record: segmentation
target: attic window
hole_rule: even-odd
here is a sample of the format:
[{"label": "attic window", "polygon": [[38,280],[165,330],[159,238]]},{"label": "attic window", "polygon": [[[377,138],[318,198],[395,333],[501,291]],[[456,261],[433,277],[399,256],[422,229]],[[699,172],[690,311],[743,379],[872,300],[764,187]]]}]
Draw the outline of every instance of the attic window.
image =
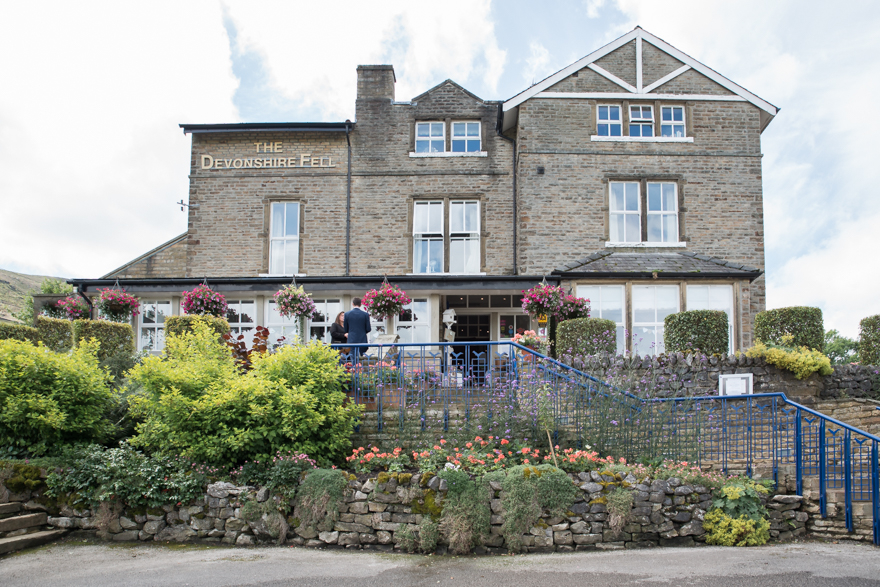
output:
[{"label": "attic window", "polygon": [[480,122],[452,122],[452,152],[479,152],[481,149]]},{"label": "attic window", "polygon": [[663,106],[661,109],[661,136],[666,137],[685,137],[685,127],[684,108],[681,106]]},{"label": "attic window", "polygon": [[621,108],[620,105],[598,105],[598,136],[622,136]]},{"label": "attic window", "polygon": [[416,124],[416,134],[415,149],[416,153],[436,153],[445,151],[445,124],[442,122],[420,122]]}]

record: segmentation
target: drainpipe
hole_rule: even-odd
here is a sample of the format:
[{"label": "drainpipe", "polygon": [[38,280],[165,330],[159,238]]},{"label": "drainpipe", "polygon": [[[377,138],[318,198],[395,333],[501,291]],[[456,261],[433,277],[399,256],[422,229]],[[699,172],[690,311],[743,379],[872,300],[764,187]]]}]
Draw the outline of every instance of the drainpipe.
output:
[{"label": "drainpipe", "polygon": [[346,120],[346,127],[345,127],[347,146],[347,175],[346,198],[346,241],[345,264],[345,276],[350,276],[350,244],[351,200],[351,167],[352,151],[350,139],[350,120]]},{"label": "drainpipe", "polygon": [[510,142],[512,146],[513,172],[512,191],[513,189],[513,253],[514,275],[519,275],[518,267],[517,244],[517,228],[518,224],[517,217],[517,163],[516,140],[503,135],[501,131],[501,122],[503,119],[502,107],[499,103],[499,111],[498,122],[496,126],[496,132],[498,137]]}]

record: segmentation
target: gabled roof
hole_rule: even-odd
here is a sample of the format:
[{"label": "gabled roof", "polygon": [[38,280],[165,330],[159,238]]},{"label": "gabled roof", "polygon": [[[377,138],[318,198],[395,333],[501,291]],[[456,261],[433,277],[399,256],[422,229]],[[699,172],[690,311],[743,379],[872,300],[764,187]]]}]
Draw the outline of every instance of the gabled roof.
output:
[{"label": "gabled roof", "polygon": [[133,265],[157,253],[182,241],[187,237],[188,233],[185,232],[132,260],[103,276],[101,279],[108,279],[112,277]]},{"label": "gabled roof", "polygon": [[[620,86],[628,96],[647,98],[658,95],[652,91],[687,71],[693,69],[731,92],[743,100],[751,103],[762,110],[761,123],[763,129],[777,113],[779,109],[712,69],[648,32],[637,26],[634,30],[557,72],[504,102],[503,107],[502,129],[507,130],[515,124],[519,105],[573,74],[587,67]],[[641,81],[641,44],[644,41],[674,57],[686,65],[649,85],[643,87]],[[637,86],[633,86],[594,64],[597,60],[634,40],[637,44],[637,69],[638,81]],[[722,95],[717,99],[725,99]]]},{"label": "gabled roof", "polygon": [[688,252],[662,253],[628,253],[601,251],[557,268],[552,274],[564,277],[583,276],[661,278],[714,278],[727,277],[754,280],[763,273],[760,269],[699,254]]},{"label": "gabled roof", "polygon": [[412,98],[411,102],[416,102],[420,99],[434,92],[443,86],[449,84],[460,90],[475,100],[481,102],[486,102],[459,84],[450,79],[447,79],[442,82],[429,89],[416,97]]}]

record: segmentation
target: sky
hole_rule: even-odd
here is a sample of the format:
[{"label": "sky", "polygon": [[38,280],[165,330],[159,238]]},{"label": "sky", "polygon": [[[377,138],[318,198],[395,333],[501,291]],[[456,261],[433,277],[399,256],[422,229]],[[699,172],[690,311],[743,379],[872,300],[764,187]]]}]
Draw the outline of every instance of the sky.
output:
[{"label": "sky", "polygon": [[354,118],[357,64],[394,64],[397,98],[406,101],[449,77],[484,99],[506,99],[639,25],[781,109],[762,136],[767,308],[806,305],[822,307],[826,326],[855,338],[860,318],[880,312],[880,197],[871,194],[878,188],[880,117],[874,113],[880,92],[880,3],[873,1],[822,2],[811,0],[561,0],[552,2],[471,0],[434,2],[342,0],[332,3],[225,0],[156,1],[148,3],[80,1],[0,2],[0,268],[23,273],[69,277],[98,277],[185,231],[186,215],[175,202],[187,200],[190,140],[177,124],[254,121],[342,121]]}]

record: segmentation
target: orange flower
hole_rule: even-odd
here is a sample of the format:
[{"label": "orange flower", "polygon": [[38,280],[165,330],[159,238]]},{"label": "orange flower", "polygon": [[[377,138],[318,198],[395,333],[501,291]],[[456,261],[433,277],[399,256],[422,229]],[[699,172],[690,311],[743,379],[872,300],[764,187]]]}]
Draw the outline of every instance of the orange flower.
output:
[{"label": "orange flower", "polygon": [[445,439],[441,439],[440,442],[441,445],[446,443],[447,441]]},{"label": "orange flower", "polygon": [[436,450],[440,450],[441,448],[440,446],[436,445],[433,448]]},{"label": "orange flower", "polygon": [[502,439],[501,441],[501,445],[504,445],[509,444],[509,441],[506,439]]},{"label": "orange flower", "polygon": [[472,448],[473,446],[474,445],[470,442],[469,442],[464,445],[468,448]]}]

